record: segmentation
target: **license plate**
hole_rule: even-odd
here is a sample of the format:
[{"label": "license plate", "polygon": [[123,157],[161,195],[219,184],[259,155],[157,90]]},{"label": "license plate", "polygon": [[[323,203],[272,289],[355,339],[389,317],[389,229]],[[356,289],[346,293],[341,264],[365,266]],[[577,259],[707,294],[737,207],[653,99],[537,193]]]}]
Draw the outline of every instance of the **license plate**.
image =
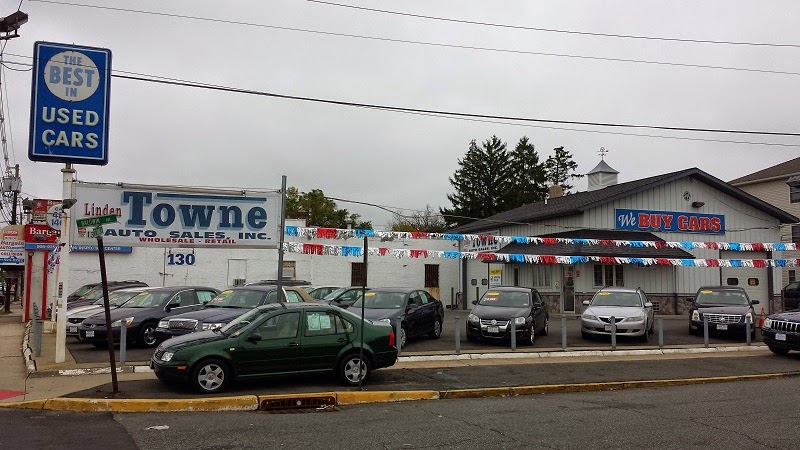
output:
[{"label": "license plate", "polygon": [[718,324],[716,327],[717,330],[728,330],[728,325],[726,324]]},{"label": "license plate", "polygon": [[612,325],[609,324],[604,326],[605,331],[610,332],[612,331]]},{"label": "license plate", "polygon": [[86,333],[86,337],[89,338],[94,337],[94,331],[92,330],[87,330]]},{"label": "license plate", "polygon": [[499,333],[499,327],[495,326],[493,327],[491,326],[487,328],[487,331],[490,333]]},{"label": "license plate", "polygon": [[782,333],[776,333],[775,338],[775,340],[780,341],[786,341],[786,334]]},{"label": "license plate", "polygon": [[72,333],[77,333],[78,331],[78,327],[74,326],[75,327],[69,327],[69,332]]}]

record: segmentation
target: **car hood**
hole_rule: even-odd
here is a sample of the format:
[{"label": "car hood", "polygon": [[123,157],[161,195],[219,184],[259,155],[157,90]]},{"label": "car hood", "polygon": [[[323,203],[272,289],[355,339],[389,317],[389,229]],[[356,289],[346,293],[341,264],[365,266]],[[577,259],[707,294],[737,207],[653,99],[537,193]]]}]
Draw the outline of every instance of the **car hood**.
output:
[{"label": "car hood", "polygon": [[710,305],[694,304],[701,313],[716,314],[733,314],[744,315],[751,311],[750,307],[746,305]]},{"label": "car hood", "polygon": [[800,310],[791,311],[775,314],[770,316],[770,319],[776,320],[780,320],[794,322],[800,322]]},{"label": "car hood", "polygon": [[631,317],[641,315],[644,310],[640,307],[605,306],[589,306],[585,311],[585,313],[597,316],[611,317],[609,316],[618,317]]},{"label": "car hood", "polygon": [[507,307],[484,305],[474,305],[471,313],[482,319],[494,319],[509,320],[513,317],[526,317],[530,315],[530,307]]},{"label": "car hood", "polygon": [[158,351],[166,350],[171,351],[176,351],[184,348],[202,344],[212,342],[228,339],[228,337],[218,332],[208,330],[190,333],[170,338],[166,340],[158,347]]},{"label": "car hood", "polygon": [[99,305],[89,305],[77,307],[73,309],[68,310],[67,314],[67,318],[78,317],[88,317],[99,311],[103,310],[103,307]]},{"label": "car hood", "polygon": [[202,321],[205,323],[226,323],[243,314],[251,310],[247,308],[221,307],[219,308],[213,307],[211,308],[205,308],[201,310],[189,312],[171,316],[170,319],[193,319]]},{"label": "car hood", "polygon": [[[123,308],[110,309],[110,317],[112,322],[123,318],[134,317],[134,321],[139,321],[136,319],[154,318],[163,317],[165,313],[162,307],[140,308]],[[104,314],[97,314],[88,318],[84,321],[86,324],[97,323],[105,323],[105,319]]]},{"label": "car hood", "polygon": [[[372,320],[391,319],[402,318],[404,314],[402,309],[386,309],[364,308],[364,318]],[[355,309],[351,308],[347,310],[361,316],[361,311],[360,307]]]}]

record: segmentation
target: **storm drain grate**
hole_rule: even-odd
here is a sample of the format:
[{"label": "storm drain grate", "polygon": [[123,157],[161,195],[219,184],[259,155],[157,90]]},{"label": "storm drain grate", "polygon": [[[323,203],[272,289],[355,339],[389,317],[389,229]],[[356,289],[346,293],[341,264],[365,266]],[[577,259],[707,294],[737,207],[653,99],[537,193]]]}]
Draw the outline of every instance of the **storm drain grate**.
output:
[{"label": "storm drain grate", "polygon": [[334,396],[317,396],[313,397],[282,398],[278,399],[266,399],[261,402],[260,406],[260,410],[265,411],[304,410],[325,410],[335,408],[336,404],[336,400]]}]

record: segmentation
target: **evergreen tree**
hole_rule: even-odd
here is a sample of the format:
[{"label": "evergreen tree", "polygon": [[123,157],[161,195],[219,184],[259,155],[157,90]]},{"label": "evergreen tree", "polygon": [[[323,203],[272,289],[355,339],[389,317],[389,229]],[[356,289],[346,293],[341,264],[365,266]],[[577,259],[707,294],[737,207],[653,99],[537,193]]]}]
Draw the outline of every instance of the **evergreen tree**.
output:
[{"label": "evergreen tree", "polygon": [[493,136],[479,147],[475,140],[471,140],[466,156],[458,161],[460,168],[448,179],[455,189],[455,193],[446,195],[451,204],[453,208],[440,208],[440,211],[448,225],[462,225],[478,219],[487,217],[506,210],[509,197],[513,191],[513,181],[506,144],[496,136]]},{"label": "evergreen tree", "polygon": [[562,188],[566,195],[574,186],[568,183],[570,180],[583,177],[583,174],[574,173],[578,166],[570,152],[562,147],[554,148],[555,154],[549,157],[545,163],[545,168],[547,181],[552,185],[559,184]]},{"label": "evergreen tree", "polygon": [[510,166],[514,187],[507,205],[509,210],[519,206],[544,200],[548,191],[546,180],[545,164],[539,160],[539,156],[535,149],[534,145],[530,143],[526,135],[519,140],[515,149],[510,152]]}]

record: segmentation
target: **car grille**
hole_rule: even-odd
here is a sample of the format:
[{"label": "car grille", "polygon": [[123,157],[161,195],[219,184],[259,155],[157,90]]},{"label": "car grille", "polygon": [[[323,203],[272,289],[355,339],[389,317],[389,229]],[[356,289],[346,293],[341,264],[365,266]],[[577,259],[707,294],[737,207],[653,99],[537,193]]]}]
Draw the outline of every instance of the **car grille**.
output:
[{"label": "car grille", "polygon": [[718,323],[722,324],[737,323],[742,320],[742,315],[718,314],[706,313],[702,315],[708,318],[708,323]]},{"label": "car grille", "polygon": [[75,324],[79,324],[85,319],[81,318],[68,318],[67,321],[69,323]]},{"label": "car grille", "polygon": [[779,320],[772,320],[771,324],[771,328],[777,331],[794,332],[800,332],[800,322],[791,322]]},{"label": "car grille", "polygon": [[[481,319],[481,325],[488,326],[495,326],[504,327],[508,326],[509,322],[508,320],[486,319]],[[494,321],[496,323],[491,323]]]},{"label": "car grille", "polygon": [[163,350],[157,350],[154,355],[154,359],[159,360],[160,360],[164,352]]},{"label": "car grille", "polygon": [[198,321],[194,319],[169,319],[169,329],[182,330],[195,330],[197,326]]},{"label": "car grille", "polygon": [[[607,323],[611,323],[611,317],[609,316],[598,316],[598,319],[603,322]],[[625,319],[625,317],[614,317],[614,319],[615,323],[619,323]]]}]

